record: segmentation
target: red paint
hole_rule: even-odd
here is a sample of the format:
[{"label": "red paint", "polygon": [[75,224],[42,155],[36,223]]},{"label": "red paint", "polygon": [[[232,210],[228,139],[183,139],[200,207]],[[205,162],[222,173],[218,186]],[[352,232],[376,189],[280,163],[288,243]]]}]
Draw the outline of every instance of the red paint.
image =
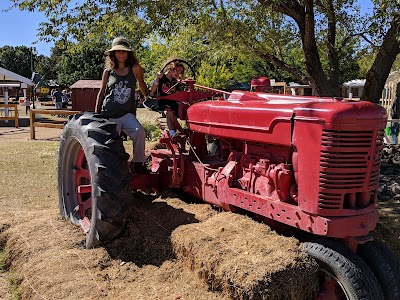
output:
[{"label": "red paint", "polygon": [[[148,177],[134,176],[133,186],[139,189],[141,184],[146,186],[153,185],[160,189],[170,187],[179,188],[198,198],[227,210],[243,209],[263,217],[316,235],[334,237],[346,240],[366,235],[375,228],[378,220],[376,200],[383,134],[383,130],[386,125],[386,113],[382,107],[368,102],[343,101],[331,98],[290,96],[274,94],[237,91],[232,92],[227,100],[223,99],[197,102],[203,97],[209,98],[216,90],[196,91],[194,83],[189,81],[187,90],[167,97],[188,104],[181,114],[187,117],[187,140],[192,147],[186,150],[184,140],[176,141],[164,136],[161,142],[167,145],[167,149],[152,151],[153,170],[151,182]],[[206,137],[219,141],[219,152],[212,156],[207,150]]]}]

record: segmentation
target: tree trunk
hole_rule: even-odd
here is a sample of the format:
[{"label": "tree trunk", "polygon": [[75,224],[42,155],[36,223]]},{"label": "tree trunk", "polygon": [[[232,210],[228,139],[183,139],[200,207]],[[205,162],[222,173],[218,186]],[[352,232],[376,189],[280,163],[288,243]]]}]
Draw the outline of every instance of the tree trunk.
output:
[{"label": "tree trunk", "polygon": [[361,96],[361,100],[369,101],[375,103],[379,103],[384,86],[396,57],[400,52],[400,46],[399,41],[397,38],[398,32],[397,28],[399,28],[400,24],[400,19],[397,15],[393,20],[386,36],[371,68],[367,73],[365,86],[363,92]]},{"label": "tree trunk", "polygon": [[337,19],[334,7],[333,2],[327,2],[325,10],[327,17],[328,21],[327,36],[327,43],[326,41],[328,55],[329,67],[329,76],[330,84],[337,93],[335,96],[340,96],[341,92],[340,75],[340,65],[338,52],[336,49],[336,31]]},{"label": "tree trunk", "polygon": [[300,5],[297,1],[292,0],[290,1],[284,1],[278,2],[277,11],[281,12],[293,18],[298,25],[303,46],[306,68],[310,78],[310,84],[316,88],[318,95],[323,96],[340,96],[340,85],[331,83],[339,82],[338,78],[329,80],[323,69],[318,51],[315,34],[315,25],[314,4],[314,0],[305,0],[304,5]]}]

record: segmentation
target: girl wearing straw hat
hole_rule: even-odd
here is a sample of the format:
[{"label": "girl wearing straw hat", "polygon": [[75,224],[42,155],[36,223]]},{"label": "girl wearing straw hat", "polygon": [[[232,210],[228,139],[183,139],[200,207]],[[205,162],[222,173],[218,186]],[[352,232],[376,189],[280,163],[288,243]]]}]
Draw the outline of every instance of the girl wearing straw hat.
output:
[{"label": "girl wearing straw hat", "polygon": [[117,132],[124,131],[131,139],[133,143],[133,159],[131,163],[135,173],[143,173],[147,172],[144,163],[146,159],[145,154],[145,141],[146,135],[145,131],[136,118],[136,103],[135,98],[136,82],[138,82],[140,89],[145,97],[148,97],[148,90],[143,77],[143,70],[132,50],[128,40],[122,37],[118,37],[113,40],[111,49],[106,51],[105,69],[102,76],[102,86],[98,94],[96,104],[95,111],[104,115],[117,124]]}]

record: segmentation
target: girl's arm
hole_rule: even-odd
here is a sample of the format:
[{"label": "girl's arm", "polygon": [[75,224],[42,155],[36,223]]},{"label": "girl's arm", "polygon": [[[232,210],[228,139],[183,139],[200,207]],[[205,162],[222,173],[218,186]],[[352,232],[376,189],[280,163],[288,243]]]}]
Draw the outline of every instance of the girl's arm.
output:
[{"label": "girl's arm", "polygon": [[132,68],[132,70],[138,82],[139,86],[139,88],[144,96],[146,97],[150,94],[149,93],[147,86],[144,81],[143,71],[142,67],[138,64],[135,64]]},{"label": "girl's arm", "polygon": [[159,72],[157,75],[157,76],[151,88],[151,93],[152,91],[155,95],[158,89],[158,87],[160,83],[161,78],[163,77],[163,73]]},{"label": "girl's arm", "polygon": [[109,74],[109,72],[106,68],[103,72],[102,77],[102,84],[96,100],[95,111],[96,113],[100,113],[101,112],[101,108],[103,103],[106,86],[108,80]]}]

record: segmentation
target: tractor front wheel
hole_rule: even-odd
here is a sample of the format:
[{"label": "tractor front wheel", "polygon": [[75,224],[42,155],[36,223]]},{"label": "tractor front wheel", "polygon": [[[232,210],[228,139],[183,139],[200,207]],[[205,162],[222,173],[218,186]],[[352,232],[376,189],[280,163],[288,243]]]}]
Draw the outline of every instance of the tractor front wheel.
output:
[{"label": "tractor front wheel", "polygon": [[315,259],[319,266],[318,275],[320,285],[317,300],[331,299],[340,300],[344,299],[349,300],[377,300],[384,299],[381,289],[377,280],[372,272],[368,267],[358,256],[345,246],[337,242],[330,240],[320,240],[313,242],[308,242],[304,243],[305,249],[310,256]]},{"label": "tractor front wheel", "polygon": [[59,207],[61,215],[72,222],[81,226],[86,233],[86,248],[93,248],[104,242],[115,239],[123,230],[132,201],[131,178],[128,165],[129,156],[126,152],[121,138],[116,131],[116,124],[98,115],[86,113],[81,115],[73,115],[65,126],[61,136],[58,157],[58,183]]}]

